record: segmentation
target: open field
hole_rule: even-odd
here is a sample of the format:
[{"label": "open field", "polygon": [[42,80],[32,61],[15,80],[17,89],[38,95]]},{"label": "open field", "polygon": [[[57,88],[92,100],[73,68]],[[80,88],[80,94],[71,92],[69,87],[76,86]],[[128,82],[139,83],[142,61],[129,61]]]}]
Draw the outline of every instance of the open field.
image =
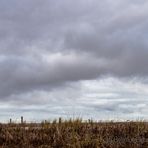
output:
[{"label": "open field", "polygon": [[37,123],[25,124],[27,123],[19,124],[12,123],[10,124],[0,124],[0,147],[3,148],[60,148],[114,148],[129,148],[127,147],[134,148],[148,148],[148,123],[146,122],[108,122],[99,122],[97,123],[90,120],[85,122],[80,119],[64,121],[60,118],[58,122],[56,120],[51,123],[49,122]]}]

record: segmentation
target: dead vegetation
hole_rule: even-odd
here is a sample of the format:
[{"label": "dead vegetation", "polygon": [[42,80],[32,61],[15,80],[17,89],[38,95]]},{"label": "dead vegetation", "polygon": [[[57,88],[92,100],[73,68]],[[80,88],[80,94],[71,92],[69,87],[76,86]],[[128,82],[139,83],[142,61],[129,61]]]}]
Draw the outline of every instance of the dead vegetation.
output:
[{"label": "dead vegetation", "polygon": [[90,120],[86,122],[84,122],[80,119],[64,121],[60,118],[58,122],[55,120],[51,123],[47,121],[39,124],[35,123],[29,124],[23,123],[25,124],[13,124],[15,123],[7,124],[0,124],[0,147],[3,148],[129,148],[127,147],[134,148],[148,148],[148,122],[120,122],[116,123],[112,122],[99,122],[97,123]]}]

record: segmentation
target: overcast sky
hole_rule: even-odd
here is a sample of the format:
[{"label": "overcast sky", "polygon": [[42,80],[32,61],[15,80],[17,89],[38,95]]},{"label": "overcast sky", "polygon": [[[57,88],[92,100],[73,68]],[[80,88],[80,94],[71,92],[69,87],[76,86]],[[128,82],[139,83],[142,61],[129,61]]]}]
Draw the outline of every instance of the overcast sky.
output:
[{"label": "overcast sky", "polygon": [[0,0],[0,121],[6,121],[10,118],[17,120],[21,115],[27,120],[39,120],[56,118],[60,116],[65,117],[75,117],[92,118],[97,120],[116,119],[148,119],[148,113],[148,40],[148,1],[142,0],[85,0]]}]

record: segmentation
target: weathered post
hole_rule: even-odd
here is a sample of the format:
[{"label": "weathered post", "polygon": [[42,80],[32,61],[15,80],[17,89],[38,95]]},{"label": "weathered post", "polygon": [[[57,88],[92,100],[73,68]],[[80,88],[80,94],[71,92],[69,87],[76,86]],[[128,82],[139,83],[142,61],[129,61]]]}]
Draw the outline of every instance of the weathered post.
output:
[{"label": "weathered post", "polygon": [[12,119],[10,117],[10,125],[12,123]]},{"label": "weathered post", "polygon": [[21,116],[21,123],[22,125],[24,121],[23,120],[23,116]]},{"label": "weathered post", "polygon": [[62,122],[62,118],[60,116],[59,120],[59,124],[63,123]]}]

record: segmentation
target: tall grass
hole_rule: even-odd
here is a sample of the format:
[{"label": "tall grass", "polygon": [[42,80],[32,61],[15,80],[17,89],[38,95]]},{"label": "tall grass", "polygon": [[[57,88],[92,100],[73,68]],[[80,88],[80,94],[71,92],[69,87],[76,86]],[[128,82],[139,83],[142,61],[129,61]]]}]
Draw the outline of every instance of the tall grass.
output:
[{"label": "tall grass", "polygon": [[0,124],[0,147],[3,148],[129,148],[127,147],[136,148],[142,148],[140,147],[148,148],[148,122],[117,122],[94,122],[90,120],[83,122],[82,123],[82,119],[68,120],[62,120],[60,117],[59,120],[55,120],[51,122],[46,121],[39,124],[35,123],[27,124],[28,123],[17,124],[13,123],[9,124]]}]

